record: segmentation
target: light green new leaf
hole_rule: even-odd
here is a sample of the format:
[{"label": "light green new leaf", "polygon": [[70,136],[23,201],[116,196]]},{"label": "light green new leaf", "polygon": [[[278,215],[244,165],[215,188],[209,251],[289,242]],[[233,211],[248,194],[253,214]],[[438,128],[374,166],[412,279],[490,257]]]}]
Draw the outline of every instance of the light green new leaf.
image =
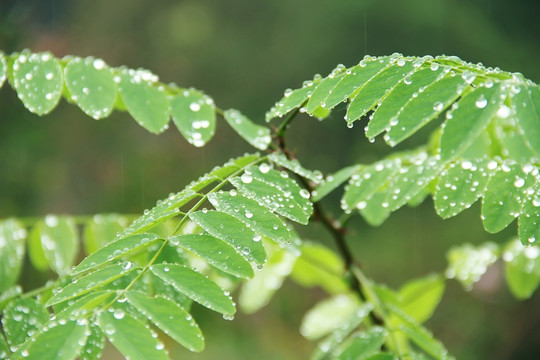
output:
[{"label": "light green new leaf", "polygon": [[443,78],[428,85],[423,92],[417,92],[417,96],[412,98],[400,111],[394,119],[390,122],[391,127],[385,136],[385,139],[392,147],[409,137],[430,121],[437,117],[442,111],[456,100],[460,96],[467,85],[466,81],[459,75],[450,75]]},{"label": "light green new leaf", "polygon": [[529,299],[540,284],[540,248],[536,246],[525,246],[521,244],[519,240],[515,239],[510,242],[506,247],[502,257],[505,263],[505,274],[507,283],[512,294],[518,299]]},{"label": "light green new leaf", "polygon": [[110,69],[103,60],[90,57],[85,59],[77,58],[73,58],[69,61],[64,70],[65,83],[73,101],[88,115],[95,119],[100,119],[106,117],[112,112],[117,96],[117,87]]},{"label": "light green new leaf", "polygon": [[[290,160],[282,153],[274,152],[267,157],[273,162],[278,165],[283,167],[298,175],[311,181],[316,184],[320,183],[323,180],[321,171],[312,171],[307,169],[303,167],[297,159]],[[264,167],[264,164],[260,165]]]},{"label": "light green new leaf", "polygon": [[277,249],[269,258],[263,269],[257,272],[252,279],[243,284],[239,297],[239,304],[243,312],[249,314],[253,313],[257,311],[268,304],[272,296],[281,286],[283,282],[293,269],[297,256],[291,252],[285,249]]},{"label": "light green new leaf", "polygon": [[85,224],[83,237],[84,243],[84,247],[86,254],[91,254],[104,246],[115,238],[117,234],[123,231],[128,224],[128,221],[126,217],[116,214],[96,214]]},{"label": "light green new leaf", "polygon": [[3,329],[10,347],[14,348],[25,342],[28,337],[32,336],[41,329],[44,324],[48,322],[49,318],[49,314],[43,305],[34,298],[20,298],[11,302],[3,311],[2,322]]},{"label": "light green new leaf", "polygon": [[340,294],[322,301],[318,303],[305,314],[300,327],[300,333],[305,337],[311,340],[317,339],[343,326],[358,309],[359,305],[359,301],[354,295],[348,294]]},{"label": "light green new leaf", "polygon": [[387,332],[384,328],[378,327],[371,327],[368,331],[355,333],[344,342],[334,353],[336,360],[362,360],[367,359],[371,356],[379,352],[385,341],[385,337],[387,336]]},{"label": "light green new leaf", "polygon": [[296,90],[287,89],[284,94],[284,97],[274,105],[270,111],[266,113],[265,117],[267,122],[277,117],[281,117],[293,109],[297,108],[303,104],[306,101],[318,82],[319,81],[306,81],[301,88],[295,89]]},{"label": "light green new leaf", "polygon": [[495,116],[505,101],[506,96],[503,92],[501,83],[498,83],[490,87],[481,86],[470,92],[459,102],[459,107],[449,112],[441,137],[440,152],[442,160],[450,160],[460,155],[472,145],[486,128]]},{"label": "light green new leaf", "polygon": [[215,106],[213,100],[208,96],[197,90],[189,89],[191,90],[185,90],[170,99],[170,109],[174,124],[189,143],[197,147],[203,146],[214,136],[216,121]]},{"label": "light green new leaf", "polygon": [[75,359],[86,342],[88,325],[87,321],[60,321],[56,323],[49,323],[46,328],[39,332],[35,339],[27,342],[12,356],[12,360],[19,360],[23,359],[34,360],[71,360]]},{"label": "light green new leaf", "polygon": [[27,109],[31,112],[41,115],[49,113],[57,104],[61,97],[63,85],[62,70],[59,62],[50,52],[32,54],[24,52],[17,55],[13,64],[13,83],[19,97]]},{"label": "light green new leaf", "polygon": [[400,307],[403,311],[409,315],[417,322],[421,324],[422,323],[429,319],[438,305],[444,293],[445,287],[444,278],[438,275],[432,275],[411,281],[404,285],[399,291]]},{"label": "light green new leaf", "polygon": [[260,150],[266,150],[271,141],[271,132],[269,128],[256,124],[237,110],[233,109],[229,109],[224,112],[224,118],[228,123],[243,139],[256,148]]},{"label": "light green new leaf", "polygon": [[225,213],[214,211],[199,211],[189,214],[190,219],[196,223],[211,235],[229,244],[240,254],[247,260],[258,265],[263,265],[267,257],[261,242],[257,240],[259,237],[241,221]]},{"label": "light green new leaf", "polygon": [[191,351],[201,352],[204,347],[204,339],[201,331],[191,315],[187,312],[179,305],[169,299],[161,297],[150,297],[142,293],[136,292],[128,292],[126,295],[127,300],[140,311],[161,330],[176,341]]},{"label": "light green new leaf", "polygon": [[167,360],[168,356],[164,349],[164,345],[157,339],[157,335],[141,322],[127,314],[123,314],[119,316],[107,311],[103,311],[99,315],[97,319],[98,324],[110,342],[127,358],[131,360]]},{"label": "light green new leaf", "polygon": [[204,259],[211,265],[229,274],[242,278],[249,278],[253,277],[254,273],[250,263],[246,260],[230,245],[226,242],[209,235],[202,234],[194,235],[190,234],[170,237],[169,240],[172,244],[190,251]]},{"label": "light green new leaf", "polygon": [[260,205],[255,201],[238,194],[233,195],[230,193],[218,192],[220,193],[213,193],[208,195],[208,199],[217,210],[228,214],[238,219],[251,228],[255,233],[273,240],[279,244],[285,246],[290,243],[291,237],[290,232],[281,219],[264,207]]},{"label": "light green new leaf", "polygon": [[27,234],[26,230],[19,221],[12,219],[8,219],[0,221],[0,294],[16,283],[20,273],[23,262],[25,251],[25,241]]},{"label": "light green new leaf", "polygon": [[434,197],[434,202],[435,208],[439,216],[443,218],[448,218],[456,215],[468,208],[480,198],[484,192],[492,173],[488,166],[492,167],[496,163],[483,160],[472,161],[466,160],[460,160],[449,165],[446,169],[441,172]]},{"label": "light green new leaf", "polygon": [[296,282],[305,287],[320,286],[331,294],[336,294],[348,290],[348,285],[343,281],[344,266],[340,257],[328,248],[319,244],[303,242],[301,246],[301,254],[296,262],[291,275]]},{"label": "light green new leaf", "polygon": [[518,231],[521,242],[525,245],[537,245],[540,241],[540,182],[537,178],[536,189],[531,188],[531,194],[526,196],[522,204],[522,209],[518,221]]},{"label": "light green new leaf", "polygon": [[114,264],[103,268],[77,279],[77,280],[64,287],[61,292],[56,293],[53,297],[49,299],[46,305],[51,306],[87,293],[95,289],[97,289],[119,278],[126,275],[135,270],[129,262],[125,264]]},{"label": "light green new leaf", "polygon": [[522,133],[528,145],[535,153],[537,158],[540,158],[540,89],[537,85],[521,86],[518,93],[511,91],[510,96],[515,114]]},{"label": "light green new leaf", "polygon": [[454,278],[462,283],[466,290],[470,290],[473,284],[478,281],[487,270],[487,268],[497,260],[499,252],[497,245],[493,243],[486,243],[482,245],[475,247],[469,244],[465,244],[451,248],[447,254],[448,264],[445,274],[450,279]]},{"label": "light green new leaf", "polygon": [[150,267],[151,272],[162,279],[193,300],[210,309],[226,315],[233,315],[236,310],[231,298],[215,283],[205,276],[186,267],[172,264],[161,264]]},{"label": "light green new leaf", "polygon": [[310,360],[321,360],[325,358],[327,354],[331,353],[347,336],[358,327],[371,312],[374,306],[370,303],[364,303],[358,307],[356,312],[352,314],[350,318],[339,328],[334,331],[326,338],[318,343],[317,347]]},{"label": "light green new leaf", "polygon": [[433,335],[425,328],[419,324],[400,309],[391,304],[387,304],[387,307],[399,318],[402,323],[399,327],[401,331],[407,335],[417,346],[433,357],[438,360],[449,360],[453,358],[439,341],[433,337]]},{"label": "light green new leaf", "polygon": [[398,175],[393,178],[387,190],[387,195],[386,202],[390,211],[395,211],[408,202],[425,189],[432,180],[436,178],[443,168],[444,164],[437,156],[422,158],[421,154],[419,159],[407,168],[400,170]]},{"label": "light green new leaf", "polygon": [[368,200],[396,174],[399,170],[398,162],[394,160],[384,160],[362,168],[358,173],[352,175],[351,179],[345,190],[341,205],[344,210],[351,210],[357,208],[361,210],[365,208]]},{"label": "light green new leaf", "polygon": [[155,234],[145,233],[130,236],[116,240],[108,244],[104,247],[93,253],[84,259],[72,272],[73,275],[95,268],[107,262],[111,262],[131,253],[132,252],[147,246],[159,240],[159,237]]},{"label": "light green new leaf", "polygon": [[393,120],[402,108],[410,101],[414,98],[414,94],[418,94],[419,89],[430,85],[438,79],[443,72],[443,67],[439,67],[434,71],[429,68],[424,68],[413,73],[405,76],[400,83],[396,85],[389,95],[385,97],[381,104],[376,110],[373,117],[369,122],[366,129],[366,137],[373,138],[384,131],[388,131],[393,124]]},{"label": "light green new leaf", "polygon": [[342,169],[331,175],[328,175],[321,184],[312,193],[312,201],[317,202],[323,199],[327,195],[338,187],[350,178],[353,174],[357,172],[361,169],[361,165],[353,165]]},{"label": "light green new leaf", "polygon": [[525,193],[533,181],[533,177],[529,174],[525,173],[522,167],[518,164],[504,163],[498,166],[497,170],[493,175],[487,185],[482,203],[482,218],[484,227],[488,232],[495,233],[500,231],[510,224],[521,213],[522,202],[526,197]]},{"label": "light green new leaf", "polygon": [[4,53],[0,52],[0,88],[2,87],[7,77],[7,65]]},{"label": "light green new leaf", "polygon": [[374,108],[377,104],[387,93],[389,89],[393,89],[414,67],[412,59],[401,58],[392,63],[377,74],[361,87],[351,102],[347,110],[346,120],[350,124],[365,115],[369,111]]},{"label": "light green new leaf", "polygon": [[169,103],[165,92],[161,89],[155,87],[151,81],[155,77],[150,72],[142,70],[123,70],[118,76],[120,81],[118,89],[121,97],[128,111],[131,115],[139,124],[152,133],[157,134],[162,132],[167,129],[167,125],[169,121]]},{"label": "light green new leaf", "polygon": [[82,349],[80,350],[80,354],[79,356],[80,360],[99,360],[105,346],[105,337],[103,333],[100,329],[96,324],[90,323],[88,328],[89,332],[86,342]]},{"label": "light green new leaf", "polygon": [[[70,272],[71,268],[75,262],[79,249],[78,231],[74,220],[70,217],[60,217],[52,215],[47,215],[44,220],[36,224],[31,235],[34,239],[33,248],[28,251],[32,254],[33,249],[36,258],[36,266],[39,262],[38,270],[44,264],[43,259],[40,259],[42,254],[51,268],[60,275],[64,275]],[[38,238],[41,245],[41,249],[39,249],[39,245],[35,243]]]},{"label": "light green new leaf", "polygon": [[347,70],[342,78],[331,91],[323,102],[323,108],[331,109],[335,106],[351,96],[360,89],[365,86],[380,72],[390,63],[390,58],[386,57],[381,58],[365,58],[357,65]]}]

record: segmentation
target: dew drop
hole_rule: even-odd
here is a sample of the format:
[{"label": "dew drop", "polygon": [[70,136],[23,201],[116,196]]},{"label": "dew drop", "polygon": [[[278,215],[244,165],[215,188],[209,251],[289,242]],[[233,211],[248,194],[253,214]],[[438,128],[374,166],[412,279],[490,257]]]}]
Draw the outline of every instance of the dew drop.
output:
[{"label": "dew drop", "polygon": [[246,184],[247,184],[251,183],[253,179],[252,176],[246,173],[243,173],[241,177],[241,181]]},{"label": "dew drop", "polygon": [[270,168],[270,166],[266,163],[262,163],[259,167],[260,172],[264,174],[269,172]]},{"label": "dew drop", "polygon": [[257,234],[253,237],[253,241],[258,242],[261,240],[261,236]]},{"label": "dew drop", "polygon": [[246,218],[248,218],[248,219],[253,217],[253,213],[248,210],[246,210],[245,213]]},{"label": "dew drop", "polygon": [[300,192],[300,194],[303,198],[308,199],[309,199],[310,195],[309,191],[305,189],[301,189]]},{"label": "dew drop", "polygon": [[481,109],[486,107],[488,102],[484,95],[481,95],[476,101],[475,103],[476,107]]},{"label": "dew drop", "polygon": [[433,110],[437,111],[441,111],[443,109],[443,105],[444,106],[442,102],[438,101],[436,102],[435,102],[433,106]]},{"label": "dew drop", "polygon": [[114,318],[119,319],[117,320],[123,319],[125,315],[124,311],[123,311],[119,309],[118,309],[116,310],[115,310],[113,314]]},{"label": "dew drop", "polygon": [[190,110],[194,112],[198,112],[201,108],[201,107],[198,103],[194,102],[192,102],[189,106]]},{"label": "dew drop", "polygon": [[438,70],[439,68],[439,64],[437,63],[432,63],[430,67],[431,70],[434,71]]}]

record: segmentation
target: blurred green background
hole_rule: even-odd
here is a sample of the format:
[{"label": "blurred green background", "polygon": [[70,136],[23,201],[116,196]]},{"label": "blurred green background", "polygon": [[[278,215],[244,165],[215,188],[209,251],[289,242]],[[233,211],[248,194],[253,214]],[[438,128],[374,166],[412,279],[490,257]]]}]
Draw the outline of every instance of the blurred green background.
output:
[{"label": "blurred green background", "polygon": [[[325,75],[337,64],[354,65],[366,54],[383,55],[399,52],[409,55],[456,55],[468,61],[519,72],[538,83],[540,79],[540,4],[534,0],[510,1],[486,0],[330,1],[316,0],[284,1],[199,0],[183,1],[103,0],[85,1],[51,0],[4,0],[0,2],[0,49],[7,53],[28,48],[34,51],[51,50],[58,58],[68,54],[101,57],[112,66],[144,67],[159,75],[162,81],[200,88],[213,97],[220,108],[237,108],[261,124],[266,110],[290,87],[294,88],[317,73]],[[222,122],[218,122],[217,136],[204,148],[198,150],[187,143],[174,127],[159,136],[149,134],[123,112],[97,122],[63,101],[51,114],[40,118],[27,112],[8,85],[0,90],[0,216],[35,216],[48,214],[137,213],[229,158],[252,150]],[[525,302],[515,302],[504,285],[501,265],[496,263],[469,294],[454,282],[450,282],[441,306],[427,325],[459,359],[536,359],[540,357],[540,294]],[[478,205],[454,219],[443,221],[435,215],[430,199],[416,209],[401,209],[379,228],[368,227],[359,216],[354,218],[348,240],[367,275],[396,288],[409,279],[446,268],[445,254],[450,246],[464,242],[479,244],[485,241],[504,242],[516,233],[515,224],[501,234],[489,235],[481,227]],[[306,359],[313,346],[297,333],[302,314],[325,294],[316,289],[307,290],[288,282],[268,307],[253,316],[239,315],[233,323],[199,309],[198,319],[207,339],[207,349],[199,355],[178,349],[172,352],[173,359]],[[323,123],[299,116],[289,131],[289,144],[306,166],[332,172],[347,164],[373,161],[392,151],[381,141],[371,145],[362,134],[362,126],[346,129],[343,104]],[[323,229],[299,229],[305,237],[332,245]],[[421,133],[399,147],[407,149],[426,141]],[[328,199],[327,207],[337,213],[339,193]],[[119,357],[115,350],[106,350],[105,360]]]}]

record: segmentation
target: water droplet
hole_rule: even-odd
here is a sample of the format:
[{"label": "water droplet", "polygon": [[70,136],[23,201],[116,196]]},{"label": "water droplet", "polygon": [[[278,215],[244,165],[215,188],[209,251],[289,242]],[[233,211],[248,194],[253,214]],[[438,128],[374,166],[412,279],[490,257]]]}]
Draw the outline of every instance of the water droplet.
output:
[{"label": "water droplet", "polygon": [[486,107],[488,102],[484,95],[482,94],[476,101],[475,103],[476,107],[481,109]]},{"label": "water droplet", "polygon": [[368,204],[364,201],[362,201],[358,203],[356,207],[360,210],[363,209],[365,209],[367,205]]},{"label": "water droplet", "polygon": [[309,191],[305,189],[301,189],[300,192],[300,194],[303,198],[308,199],[309,199],[310,195]]},{"label": "water droplet", "polygon": [[509,107],[505,105],[501,105],[498,110],[497,112],[497,116],[500,118],[504,119],[508,117],[511,113],[511,111]]},{"label": "water droplet", "polygon": [[241,177],[241,181],[246,184],[251,183],[253,179],[252,176],[246,173],[243,173]]},{"label": "water droplet", "polygon": [[521,188],[525,183],[525,180],[521,178],[517,178],[514,182],[514,186],[517,188]]},{"label": "water droplet", "polygon": [[532,204],[536,207],[540,207],[540,196],[537,196],[534,200],[533,198]]},{"label": "water droplet", "polygon": [[198,112],[201,108],[200,104],[199,104],[196,102],[192,102],[189,106],[191,111],[196,112]]},{"label": "water droplet", "polygon": [[257,234],[253,237],[253,241],[258,242],[261,240],[261,236]]},{"label": "water droplet", "polygon": [[434,71],[438,70],[439,68],[439,64],[437,63],[432,63],[430,67],[431,70]]},{"label": "water droplet", "polygon": [[260,164],[259,168],[260,172],[264,174],[269,172],[270,168],[270,167],[267,163],[263,163],[261,164]]},{"label": "water droplet", "polygon": [[118,309],[116,310],[115,310],[113,314],[114,318],[119,319],[117,320],[123,319],[125,315],[124,311],[123,311],[119,309]]},{"label": "water droplet", "polygon": [[411,76],[410,75],[406,75],[403,80],[406,85],[410,85],[412,82]]},{"label": "water droplet", "polygon": [[401,58],[399,60],[398,58],[397,64],[399,67],[400,65],[400,67],[405,65],[405,59]]},{"label": "water droplet", "polygon": [[248,217],[248,219],[253,217],[253,213],[248,210],[245,210],[245,215],[247,219]]},{"label": "water droplet", "polygon": [[234,319],[234,315],[230,314],[223,314],[223,319],[229,321],[235,320]]},{"label": "water droplet", "polygon": [[293,92],[293,90],[291,89],[286,89],[284,93],[285,98],[286,97],[289,97]]},{"label": "water droplet", "polygon": [[434,103],[433,108],[436,111],[441,111],[443,108],[444,104],[442,102],[438,101]]},{"label": "water droplet", "polygon": [[461,164],[462,169],[466,170],[471,169],[472,165],[472,163],[470,161],[466,160],[464,160]]}]

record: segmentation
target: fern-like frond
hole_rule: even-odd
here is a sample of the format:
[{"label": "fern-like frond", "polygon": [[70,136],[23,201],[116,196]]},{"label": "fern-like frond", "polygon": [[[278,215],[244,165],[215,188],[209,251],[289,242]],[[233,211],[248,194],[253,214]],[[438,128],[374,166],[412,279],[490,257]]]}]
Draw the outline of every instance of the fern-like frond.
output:
[{"label": "fern-like frond", "polygon": [[31,112],[40,115],[45,115],[52,111],[63,96],[68,102],[76,104],[85,114],[95,119],[102,119],[109,116],[114,109],[127,112],[143,127],[152,133],[158,134],[168,129],[171,118],[174,124],[187,141],[197,147],[203,146],[214,136],[217,114],[223,115],[232,128],[249,143],[260,150],[265,150],[271,142],[270,129],[256,124],[235,110],[222,111],[216,107],[212,98],[199,90],[182,88],[174,84],[167,84],[160,82],[158,76],[145,69],[134,70],[123,67],[114,68],[109,66],[101,59],[90,57],[84,58],[69,56],[57,60],[50,52],[34,53],[27,50],[7,56],[0,52],[0,88],[7,78],[26,108]]},{"label": "fern-like frond", "polygon": [[446,111],[446,116],[440,144],[440,153],[443,160],[450,160],[460,156],[476,141],[488,126],[499,127],[498,122],[507,118],[515,119],[515,125],[522,141],[532,152],[537,160],[540,156],[540,87],[519,74],[504,72],[497,69],[487,68],[480,64],[470,64],[456,57],[411,57],[395,54],[391,56],[379,57],[366,56],[358,65],[348,68],[340,64],[325,79],[318,76],[308,81],[299,89],[286,91],[283,98],[266,114],[267,121],[279,117],[296,108],[316,117],[315,111],[320,108],[330,110],[343,101],[349,101],[345,118],[349,127],[369,113],[369,120],[365,129],[367,137],[372,139],[385,131],[384,140],[393,147],[400,143]]}]

